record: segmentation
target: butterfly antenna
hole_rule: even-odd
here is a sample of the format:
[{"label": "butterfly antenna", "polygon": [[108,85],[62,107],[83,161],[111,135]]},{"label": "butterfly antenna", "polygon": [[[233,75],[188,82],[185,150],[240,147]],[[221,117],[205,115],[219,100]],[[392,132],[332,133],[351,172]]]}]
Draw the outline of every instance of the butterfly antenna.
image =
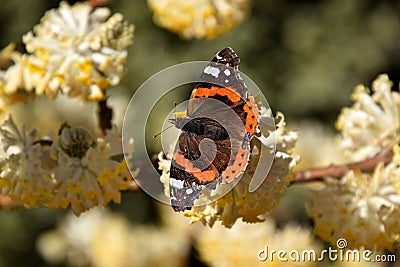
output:
[{"label": "butterfly antenna", "polygon": [[172,125],[168,126],[168,127],[164,129],[160,132],[154,135],[153,138],[156,138],[161,134],[167,130],[174,126],[175,125]]},{"label": "butterfly antenna", "polygon": [[[160,132],[154,135],[153,138],[156,138],[161,134],[167,130],[174,126],[175,125],[170,125],[170,126],[166,128]],[[177,104],[178,103],[174,102],[174,116],[176,120],[176,110]]]},{"label": "butterfly antenna", "polygon": [[174,118],[176,119],[177,118],[176,115],[177,111],[176,113],[177,104],[178,103],[174,102]]}]

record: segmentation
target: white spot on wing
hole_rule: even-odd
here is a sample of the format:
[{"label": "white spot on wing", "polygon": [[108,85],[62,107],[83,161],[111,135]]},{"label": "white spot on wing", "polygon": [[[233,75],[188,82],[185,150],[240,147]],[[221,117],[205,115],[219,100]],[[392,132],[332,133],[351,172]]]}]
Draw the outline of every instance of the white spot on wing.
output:
[{"label": "white spot on wing", "polygon": [[230,74],[231,74],[229,69],[225,69],[224,72],[224,73],[226,76],[230,76]]},{"label": "white spot on wing", "polygon": [[193,193],[193,189],[189,188],[187,189],[186,190],[186,194],[188,194],[188,195]]},{"label": "white spot on wing", "polygon": [[174,178],[171,178],[170,181],[170,185],[175,188],[180,189],[182,189],[184,184],[184,181],[182,180],[178,180]]},{"label": "white spot on wing", "polygon": [[216,67],[208,66],[204,69],[204,73],[207,74],[209,74],[215,77],[216,78],[218,78],[218,76],[220,72],[220,70]]},{"label": "white spot on wing", "polygon": [[230,81],[227,79],[226,78],[225,83],[228,83]]}]

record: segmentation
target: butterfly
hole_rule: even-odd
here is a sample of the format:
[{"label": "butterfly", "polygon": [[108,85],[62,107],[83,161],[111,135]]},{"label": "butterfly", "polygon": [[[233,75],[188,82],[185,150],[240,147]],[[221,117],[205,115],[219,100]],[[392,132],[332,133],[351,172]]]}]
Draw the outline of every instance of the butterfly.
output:
[{"label": "butterfly", "polygon": [[170,170],[170,201],[174,210],[178,212],[188,210],[192,208],[196,199],[200,197],[203,187],[214,190],[219,183],[228,183],[232,181],[245,171],[250,155],[250,141],[257,131],[259,114],[254,98],[250,95],[238,69],[241,60],[234,51],[228,47],[218,52],[204,70],[193,90],[189,101],[185,117],[171,119],[170,122],[181,131],[172,158]]}]

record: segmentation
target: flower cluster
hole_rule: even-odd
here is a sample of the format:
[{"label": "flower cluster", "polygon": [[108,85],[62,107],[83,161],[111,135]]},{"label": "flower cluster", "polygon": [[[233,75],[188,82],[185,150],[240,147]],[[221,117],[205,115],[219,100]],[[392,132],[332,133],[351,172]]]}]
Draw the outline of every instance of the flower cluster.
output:
[{"label": "flower cluster", "polygon": [[[253,138],[251,143],[252,151],[249,164],[239,182],[225,195],[227,184],[221,184],[211,193],[203,191],[199,199],[195,201],[195,206],[190,210],[183,212],[185,216],[189,217],[191,222],[195,222],[199,221],[206,225],[212,226],[216,221],[220,221],[227,227],[231,227],[239,217],[246,222],[259,222],[264,220],[263,216],[268,212],[272,211],[286,191],[287,187],[294,177],[292,170],[298,161],[298,158],[292,154],[292,151],[297,139],[297,133],[286,130],[284,118],[282,114],[278,114],[275,119],[276,125],[276,129],[272,129],[274,134],[275,142],[267,137],[270,133],[270,125],[263,125],[263,121],[270,117],[270,113],[261,111],[260,125],[262,136]],[[249,191],[249,186],[255,171],[260,161],[266,161],[267,159],[261,157],[261,149],[266,149],[269,151],[268,155],[274,154],[274,156],[271,169],[259,188],[252,192]],[[171,162],[172,151],[166,155],[167,159],[164,159],[162,152],[159,156],[159,169],[163,171],[160,180],[164,185],[165,193],[169,198],[169,173]],[[211,202],[219,193],[222,197],[215,201]],[[201,203],[209,203],[205,205],[198,205]]]},{"label": "flower cluster", "polygon": [[333,243],[339,238],[347,238],[350,247],[355,248],[362,247],[379,250],[391,247],[400,240],[400,223],[398,219],[400,215],[400,152],[398,146],[399,141],[400,95],[398,91],[391,91],[392,84],[387,75],[380,75],[373,83],[372,92],[363,86],[357,86],[352,98],[355,102],[352,107],[343,109],[336,124],[341,131],[340,143],[349,160],[364,160],[383,152],[392,149],[394,155],[390,163],[386,165],[382,162],[378,163],[370,173],[356,168],[350,169],[340,180],[328,178],[322,188],[313,190],[310,195],[311,202],[307,207],[308,212],[315,222],[315,232],[325,239]]},{"label": "flower cluster", "polygon": [[348,248],[357,248],[364,247],[369,249],[378,250],[387,248],[391,248],[393,244],[400,241],[400,223],[398,219],[400,215],[400,197],[399,193],[400,183],[400,173],[399,162],[393,162],[385,167],[382,163],[377,166],[372,174],[364,173],[357,171],[350,171],[343,177],[339,180],[335,179],[329,179],[325,182],[325,186],[319,190],[313,190],[311,195],[312,201],[307,207],[309,213],[315,222],[315,232],[323,238],[333,244],[340,238],[345,238],[348,242]]},{"label": "flower cluster", "polygon": [[355,102],[352,107],[343,109],[337,121],[336,125],[341,133],[341,137],[340,144],[349,159],[354,160],[362,160],[372,156],[389,146],[399,143],[400,121],[400,95],[398,91],[391,91],[392,83],[389,79],[388,75],[382,74],[373,82],[372,86],[373,94],[369,89],[362,85],[357,85],[351,98]]},{"label": "flower cluster", "polygon": [[[70,205],[76,215],[95,206],[104,206],[111,201],[120,202],[120,190],[126,190],[132,179],[125,161],[120,162],[113,159],[114,156],[123,154],[121,144],[121,138],[115,126],[102,138],[94,139],[87,129],[78,126],[74,127],[65,126],[58,137],[48,137],[40,141],[35,130],[26,132],[23,126],[19,129],[10,116],[0,127],[0,164],[1,168],[0,179],[0,192],[10,197],[16,202],[29,207],[36,207],[40,205],[51,208],[65,208]],[[132,156],[133,149],[129,154],[127,158]]]},{"label": "flower cluster", "polygon": [[47,262],[55,264],[65,263],[72,266],[84,266],[105,267],[109,266],[126,267],[133,266],[137,267],[144,266],[182,266],[189,252],[190,244],[190,240],[189,236],[183,235],[177,235],[175,229],[164,226],[160,227],[153,227],[137,225],[131,225],[128,220],[107,210],[96,208],[84,214],[78,219],[70,213],[56,229],[48,231],[41,235],[37,242],[37,248]]},{"label": "flower cluster", "polygon": [[15,201],[30,207],[35,207],[50,200],[52,195],[52,189],[54,185],[51,173],[44,165],[43,159],[47,159],[46,161],[51,164],[47,151],[43,149],[40,143],[34,143],[37,139],[37,130],[26,132],[23,125],[19,130],[12,117],[8,117],[0,127],[0,164],[1,168],[0,179],[0,190],[1,194],[7,195]]},{"label": "flower cluster", "polygon": [[148,0],[148,4],[154,15],[154,20],[156,24],[178,34],[184,39],[203,38],[214,38],[230,30],[245,18],[251,6],[249,0],[189,0]]},{"label": "flower cluster", "polygon": [[[314,241],[310,230],[293,225],[286,225],[282,230],[277,230],[272,219],[268,219],[264,222],[256,225],[247,224],[239,222],[229,229],[217,225],[211,229],[206,230],[199,235],[196,243],[196,247],[199,252],[201,259],[211,267],[224,266],[230,266],[234,267],[245,266],[286,266],[288,262],[279,260],[275,257],[272,261],[270,256],[262,253],[259,256],[266,258],[266,262],[258,259],[257,252],[268,247],[268,251],[264,253],[268,253],[272,250],[283,250],[288,253],[293,250],[301,251],[306,250],[314,250],[317,254],[321,246]],[[298,261],[293,265],[300,266],[314,266],[317,262],[309,261]]]},{"label": "flower cluster", "polygon": [[13,51],[11,58],[15,63],[0,74],[0,103],[2,108],[19,100],[23,100],[23,96],[29,93],[40,95],[44,94],[53,98],[59,93],[92,101],[96,101],[105,99],[104,90],[110,86],[118,84],[124,71],[123,63],[125,62],[127,55],[125,48],[133,42],[133,36],[134,26],[123,19],[122,15],[117,13],[110,17],[110,10],[106,8],[98,8],[93,10],[88,2],[76,4],[72,6],[62,1],[59,8],[48,11],[42,19],[40,24],[34,27],[33,31],[29,32],[23,36],[23,41],[29,54],[21,54]]}]

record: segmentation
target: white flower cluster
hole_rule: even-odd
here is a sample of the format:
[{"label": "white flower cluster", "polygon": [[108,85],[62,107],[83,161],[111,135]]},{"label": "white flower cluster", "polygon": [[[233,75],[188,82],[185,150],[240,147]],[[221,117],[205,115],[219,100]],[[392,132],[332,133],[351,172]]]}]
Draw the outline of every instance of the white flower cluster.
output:
[{"label": "white flower cluster", "polygon": [[169,266],[183,266],[190,251],[190,237],[186,235],[178,234],[175,227],[161,226],[156,227],[152,226],[132,225],[126,218],[104,209],[96,208],[84,214],[79,218],[70,214],[63,219],[56,229],[51,230],[44,233],[38,239],[36,244],[37,248],[40,253],[48,263],[57,264],[63,263],[69,266],[82,266],[105,267],[110,266],[123,267],[141,267],[150,266],[154,267]]},{"label": "white flower cluster", "polygon": [[386,165],[382,162],[372,167],[372,171],[368,172],[355,168],[349,170],[340,180],[334,179],[327,179],[323,187],[318,190],[311,190],[311,202],[306,209],[315,222],[315,232],[325,239],[333,243],[339,238],[345,238],[348,242],[350,248],[389,249],[396,243],[400,241],[400,163],[399,159],[400,153],[398,146],[400,139],[399,121],[400,117],[400,92],[391,90],[392,84],[387,75],[380,75],[373,83],[372,92],[363,86],[357,86],[352,98],[355,102],[352,107],[343,109],[336,124],[341,131],[340,144],[350,162],[365,160],[391,149],[394,155],[391,162]]},{"label": "white flower cluster", "polygon": [[35,26],[33,30],[24,35],[23,41],[29,54],[21,54],[13,51],[11,58],[15,64],[11,66],[0,74],[0,107],[3,108],[9,104],[21,99],[17,94],[22,92],[26,94],[31,93],[38,95],[44,94],[50,97],[55,97],[60,92],[69,96],[81,98],[85,100],[96,101],[105,99],[104,90],[110,86],[118,84],[124,71],[123,63],[125,62],[127,55],[125,48],[133,42],[133,36],[134,26],[123,19],[122,15],[117,13],[110,17],[110,10],[106,8],[98,8],[93,10],[88,2],[76,4],[72,6],[62,1],[59,8],[48,11],[42,19],[40,24]]},{"label": "white flower cluster", "polygon": [[[102,138],[94,139],[84,127],[65,127],[58,138],[39,140],[35,130],[26,133],[24,127],[18,128],[10,116],[0,127],[0,164],[1,168],[0,179],[0,192],[10,197],[17,203],[30,207],[44,206],[51,208],[65,208],[71,205],[72,210],[77,214],[96,206],[104,206],[111,201],[120,202],[120,190],[126,190],[132,179],[125,161],[120,162],[113,160],[113,156],[122,154],[121,138],[115,126]],[[133,150],[126,155],[131,158]]]},{"label": "white flower cluster", "polygon": [[251,8],[251,4],[249,0],[166,0],[147,0],[148,4],[150,8],[154,13],[153,17],[156,24],[173,32],[179,34],[182,38],[187,39],[214,38],[230,30],[243,20],[246,16]]},{"label": "white flower cluster", "polygon": [[[272,260],[269,254],[272,250],[278,251],[282,250],[288,252],[295,250],[299,251],[308,250],[314,250],[317,254],[321,247],[315,241],[310,230],[296,225],[287,225],[281,229],[277,229],[273,220],[268,219],[264,222],[256,225],[237,222],[231,229],[227,229],[222,226],[217,225],[211,229],[207,229],[200,234],[196,241],[196,247],[199,252],[201,260],[211,267],[228,266],[234,267],[249,266],[259,267],[266,266],[287,266],[289,262],[293,266],[314,266],[317,262],[309,261],[291,261],[278,260],[275,256]],[[266,251],[263,254],[257,255],[260,250]],[[257,257],[265,257],[266,261],[262,261]]]},{"label": "white flower cluster", "polygon": [[343,109],[337,121],[336,127],[341,131],[341,137],[340,144],[349,159],[354,160],[361,160],[373,156],[389,146],[391,147],[399,142],[400,122],[400,95],[398,91],[390,91],[393,84],[389,79],[388,75],[382,74],[372,83],[372,95],[370,90],[362,85],[357,85],[351,98],[355,102],[352,107]]},{"label": "white flower cluster", "polygon": [[26,132],[23,125],[19,130],[12,117],[8,117],[0,127],[0,166],[1,170],[0,177],[0,193],[9,196],[15,201],[31,207],[35,207],[50,200],[52,191],[53,181],[50,171],[46,169],[42,161],[44,159],[50,160],[45,150],[43,150],[40,143],[34,143],[37,139],[37,131],[34,130]]}]

